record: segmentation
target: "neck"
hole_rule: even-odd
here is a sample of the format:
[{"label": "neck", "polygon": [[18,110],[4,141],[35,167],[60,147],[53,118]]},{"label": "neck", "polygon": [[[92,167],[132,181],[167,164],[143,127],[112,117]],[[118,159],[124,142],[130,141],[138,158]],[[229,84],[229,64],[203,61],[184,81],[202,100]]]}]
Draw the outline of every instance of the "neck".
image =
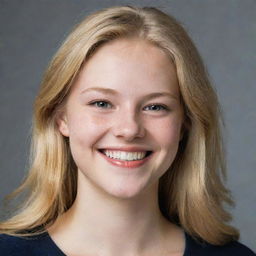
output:
[{"label": "neck", "polygon": [[[107,195],[87,181],[83,179],[78,179],[78,190],[76,200],[70,209],[58,219],[56,223],[50,228],[50,234],[54,240],[54,234],[62,234],[61,241],[67,241],[72,237],[85,248],[84,250],[96,255],[153,255],[152,252],[157,252],[164,250],[167,238],[171,234],[177,234],[178,228],[174,225],[168,222],[162,215],[159,209],[158,202],[158,184],[154,184],[144,192],[135,197],[127,199],[119,198]],[[76,248],[73,248],[71,243],[70,251],[74,252]],[[58,235],[55,239],[58,240]]]}]

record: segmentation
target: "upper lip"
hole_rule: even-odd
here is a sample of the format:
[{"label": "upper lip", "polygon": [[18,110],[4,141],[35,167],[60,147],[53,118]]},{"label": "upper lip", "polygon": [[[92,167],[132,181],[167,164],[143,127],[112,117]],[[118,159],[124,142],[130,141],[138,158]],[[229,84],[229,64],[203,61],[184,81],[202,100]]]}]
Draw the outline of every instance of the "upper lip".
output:
[{"label": "upper lip", "polygon": [[153,151],[148,149],[149,148],[134,146],[126,146],[124,147],[107,147],[103,148],[103,147],[98,150],[103,150],[118,151],[136,152],[151,151]]}]

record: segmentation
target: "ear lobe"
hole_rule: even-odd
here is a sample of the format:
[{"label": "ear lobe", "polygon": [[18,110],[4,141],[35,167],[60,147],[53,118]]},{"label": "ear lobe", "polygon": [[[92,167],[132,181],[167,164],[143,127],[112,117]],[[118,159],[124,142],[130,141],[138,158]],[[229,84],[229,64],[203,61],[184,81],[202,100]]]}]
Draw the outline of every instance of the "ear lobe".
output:
[{"label": "ear lobe", "polygon": [[66,137],[69,137],[69,131],[67,121],[66,115],[64,113],[58,117],[57,120],[57,126],[61,134]]}]

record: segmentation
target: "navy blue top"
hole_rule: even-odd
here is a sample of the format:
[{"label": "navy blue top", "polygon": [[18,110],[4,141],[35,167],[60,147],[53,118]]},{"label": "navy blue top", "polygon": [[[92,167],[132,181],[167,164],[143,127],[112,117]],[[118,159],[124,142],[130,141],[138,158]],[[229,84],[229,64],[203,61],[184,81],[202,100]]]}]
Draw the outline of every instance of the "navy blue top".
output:
[{"label": "navy blue top", "polygon": [[[35,236],[28,238],[24,238],[11,236],[3,234],[0,235],[0,255],[7,256],[66,256],[54,242],[51,238],[47,232],[43,233],[45,234]],[[238,242],[232,242],[227,244],[223,246],[217,246],[211,245],[207,243],[199,243],[195,241],[192,237],[185,233],[186,240],[186,244],[185,251],[183,256],[230,256],[255,256],[256,254],[244,245]]]}]

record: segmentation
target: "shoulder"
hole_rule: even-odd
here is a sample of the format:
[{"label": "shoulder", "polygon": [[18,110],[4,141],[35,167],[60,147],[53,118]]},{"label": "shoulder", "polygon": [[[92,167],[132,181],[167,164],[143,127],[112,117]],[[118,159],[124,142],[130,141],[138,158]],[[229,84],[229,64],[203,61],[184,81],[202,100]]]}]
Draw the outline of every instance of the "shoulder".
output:
[{"label": "shoulder", "polygon": [[240,256],[256,256],[256,254],[251,250],[247,247],[241,243],[237,241],[234,241],[224,245],[220,246],[213,245],[206,242],[200,243],[196,241],[191,237],[187,235],[186,236],[187,242],[186,246],[186,250],[184,256],[195,256],[193,255],[200,256],[205,256],[203,255],[212,256],[235,256],[233,255]]},{"label": "shoulder", "polygon": [[38,256],[52,255],[57,256],[62,254],[55,253],[57,252],[56,251],[48,237],[47,234],[45,234],[29,237],[20,237],[3,234],[0,234],[0,255],[17,256],[27,256],[29,251],[29,255]]}]

